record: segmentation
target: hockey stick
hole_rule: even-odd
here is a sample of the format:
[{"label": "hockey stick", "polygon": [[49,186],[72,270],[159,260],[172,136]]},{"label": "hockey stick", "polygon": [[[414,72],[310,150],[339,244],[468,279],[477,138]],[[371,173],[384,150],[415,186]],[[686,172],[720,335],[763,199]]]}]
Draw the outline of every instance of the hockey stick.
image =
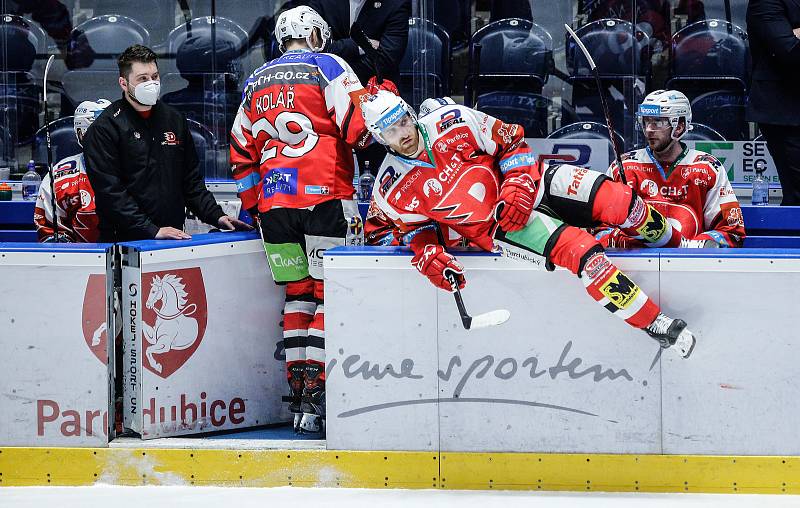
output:
[{"label": "hockey stick", "polygon": [[[454,273],[446,271],[445,276],[450,283],[453,290],[453,294],[460,316],[463,325],[466,330],[472,330],[499,325],[507,321],[510,317],[510,312],[505,309],[500,309],[473,316],[471,316],[467,311]],[[433,222],[440,243],[446,250],[446,244],[439,223]]]},{"label": "hockey stick", "polygon": [[568,24],[564,24],[565,28],[581,50],[587,60],[595,78],[605,118],[610,140],[618,167],[621,181],[627,185],[625,174],[615,136],[615,132],[609,111],[600,77],[595,63],[589,52],[576,33],[571,28]]},{"label": "hockey stick", "polygon": [[51,65],[54,60],[55,55],[51,55],[48,60],[44,71],[43,86],[43,98],[45,131],[47,154],[48,172],[50,179],[51,204],[53,216],[53,241],[59,243],[58,224],[58,216],[56,208],[56,197],[54,179],[50,125],[47,97],[47,83],[48,75]]}]

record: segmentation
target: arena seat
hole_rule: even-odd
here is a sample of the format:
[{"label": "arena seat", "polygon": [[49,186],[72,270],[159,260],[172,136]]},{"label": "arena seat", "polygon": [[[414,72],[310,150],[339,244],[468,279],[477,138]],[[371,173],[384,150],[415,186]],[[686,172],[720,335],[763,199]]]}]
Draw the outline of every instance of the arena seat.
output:
[{"label": "arena seat", "polygon": [[[246,45],[248,40],[248,34],[240,25],[226,18],[216,17],[213,26],[210,17],[193,18],[189,24],[184,23],[173,29],[168,36],[168,52],[175,56],[177,68],[183,73],[210,73],[215,72],[222,73],[227,72],[238,73],[238,50]],[[215,27],[216,39],[212,45],[212,27]]]},{"label": "arena seat", "polygon": [[516,18],[493,22],[480,29],[472,36],[469,46],[470,57],[468,74],[465,81],[465,104],[469,105],[474,104],[474,96],[490,91],[514,91],[534,93],[540,93],[553,67],[553,41],[551,35],[545,29],[530,21]]},{"label": "arena seat", "polygon": [[402,95],[416,110],[424,98],[445,96],[450,94],[450,78],[451,52],[449,36],[445,30],[434,22],[417,18],[410,18],[408,44],[403,58],[400,64],[400,81],[398,85]]},{"label": "arena seat", "polygon": [[723,20],[712,19],[693,23],[678,31],[672,38],[672,50],[670,64],[670,78],[666,84],[667,88],[708,90],[724,88],[731,88],[743,93],[747,90],[748,75],[749,49],[746,32],[738,26]]},{"label": "arena seat", "polygon": [[125,49],[134,44],[149,46],[150,38],[148,30],[137,21],[129,17],[118,15],[102,15],[88,20],[75,27],[71,35],[72,41],[82,33],[86,38],[90,46],[96,55],[90,68],[97,70],[106,69],[117,70],[117,58]]},{"label": "arena seat", "polygon": [[[78,142],[74,130],[74,116],[66,116],[50,122],[50,130],[53,161],[54,164],[67,157],[73,156],[82,152],[82,148]],[[32,150],[32,157],[36,163],[48,163],[45,129],[44,126],[38,130],[34,139]]]},{"label": "arena seat", "polygon": [[[606,125],[595,122],[577,122],[562,127],[554,131],[547,136],[548,139],[601,139],[608,140],[608,130]],[[614,135],[617,146],[621,148],[623,145],[623,139],[619,132],[615,132]],[[609,160],[614,160],[613,150],[610,141],[608,145]]]},{"label": "arena seat", "polygon": [[[609,110],[615,129],[621,129],[627,142],[624,149],[634,148],[637,136],[635,120],[635,105],[641,102],[650,79],[650,38],[630,22],[619,19],[600,19],[578,28],[576,32],[591,53],[599,72]],[[562,102],[562,116],[568,108],[574,111],[578,121],[605,123],[605,117],[594,76],[585,57],[573,40],[566,33],[566,60],[569,78],[561,96],[570,98]]]},{"label": "arena seat", "polygon": [[704,124],[692,122],[690,125],[690,130],[683,135],[682,140],[699,141],[725,141],[726,139],[724,136],[714,129]]},{"label": "arena seat", "polygon": [[[647,79],[650,75],[650,53],[649,36],[637,28],[630,22],[618,19],[601,19],[582,26],[575,31],[590,52],[599,72],[601,79],[629,77],[634,76]],[[585,57],[573,40],[565,33],[567,38],[566,53],[567,68],[572,79],[594,79]]]},{"label": "arena seat", "polygon": [[154,0],[81,0],[81,9],[91,9],[93,16],[113,15],[126,17],[134,20],[142,26],[147,27],[151,43],[158,45],[164,41],[170,31],[175,25],[175,13],[178,5],[178,1]]},{"label": "arena seat", "polygon": [[[742,27],[746,26],[746,13],[748,0],[702,0],[702,7],[703,10],[702,15],[707,19],[717,19],[724,20]],[[730,18],[726,10],[726,2],[730,7]]]},{"label": "arena seat", "polygon": [[715,90],[699,95],[691,100],[693,120],[710,127],[722,134],[727,140],[745,140],[750,138],[749,125],[745,116],[746,98],[743,93],[726,90]]},{"label": "arena seat", "polygon": [[543,138],[547,136],[548,130],[548,114],[554,107],[551,100],[539,94],[515,92],[491,92],[477,96],[476,109],[501,119],[506,122],[514,123],[522,125],[525,131],[525,137]]}]

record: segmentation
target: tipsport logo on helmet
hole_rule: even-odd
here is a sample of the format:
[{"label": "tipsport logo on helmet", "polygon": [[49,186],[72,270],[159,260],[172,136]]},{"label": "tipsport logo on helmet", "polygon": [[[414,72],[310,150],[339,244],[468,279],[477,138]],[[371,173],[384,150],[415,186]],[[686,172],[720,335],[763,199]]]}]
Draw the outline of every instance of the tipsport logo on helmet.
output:
[{"label": "tipsport logo on helmet", "polygon": [[662,114],[660,106],[656,105],[647,105],[643,104],[639,106],[639,115],[644,116],[661,116]]},{"label": "tipsport logo on helmet", "polygon": [[380,132],[381,131],[389,127],[396,122],[405,114],[405,110],[402,105],[403,104],[398,104],[388,113],[376,122],[376,126]]}]

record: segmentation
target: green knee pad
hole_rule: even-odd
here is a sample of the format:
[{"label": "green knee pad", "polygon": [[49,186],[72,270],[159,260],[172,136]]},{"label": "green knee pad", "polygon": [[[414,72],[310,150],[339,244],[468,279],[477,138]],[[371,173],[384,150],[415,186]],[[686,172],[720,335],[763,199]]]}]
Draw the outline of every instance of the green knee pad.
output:
[{"label": "green knee pad", "polygon": [[264,246],[273,278],[276,283],[289,282],[301,280],[309,276],[309,271],[308,258],[299,243],[291,243],[275,244],[264,242]]},{"label": "green knee pad", "polygon": [[512,232],[506,232],[502,233],[502,238],[498,236],[498,240],[504,241],[534,252],[540,255],[544,255],[549,238],[564,224],[560,220],[538,212],[534,211],[526,226],[520,230]]}]

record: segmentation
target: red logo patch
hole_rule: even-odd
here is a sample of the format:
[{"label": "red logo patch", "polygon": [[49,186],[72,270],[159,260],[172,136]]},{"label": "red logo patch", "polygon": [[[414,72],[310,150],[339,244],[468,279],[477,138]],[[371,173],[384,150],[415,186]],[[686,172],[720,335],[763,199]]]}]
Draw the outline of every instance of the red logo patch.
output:
[{"label": "red logo patch", "polygon": [[172,146],[176,146],[180,143],[179,142],[176,136],[173,132],[165,132],[164,135],[165,140],[162,143],[162,145]]},{"label": "red logo patch", "polygon": [[102,274],[91,274],[87,281],[82,311],[82,330],[87,345],[91,351],[105,366],[108,362],[106,308],[106,276]]},{"label": "red logo patch", "polygon": [[142,273],[142,293],[143,297],[142,320],[142,340],[143,354],[142,363],[145,368],[165,379],[175,372],[190,358],[200,345],[207,325],[207,305],[205,288],[200,267]]}]

